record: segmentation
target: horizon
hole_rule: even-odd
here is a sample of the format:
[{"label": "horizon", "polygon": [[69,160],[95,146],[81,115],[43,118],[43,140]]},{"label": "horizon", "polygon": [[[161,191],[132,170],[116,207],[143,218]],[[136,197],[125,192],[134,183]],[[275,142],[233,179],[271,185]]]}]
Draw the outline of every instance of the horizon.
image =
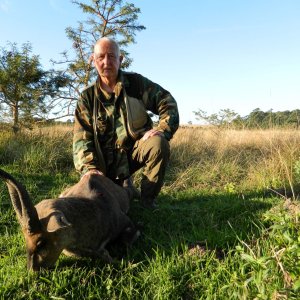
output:
[{"label": "horizon", "polygon": [[[234,0],[225,1],[217,0],[207,2],[187,0],[184,4],[169,0],[161,1],[136,1],[129,1],[142,10],[137,21],[147,29],[136,33],[136,44],[131,45],[126,49],[134,61],[128,70],[138,72],[167,89],[177,101],[180,113],[181,123],[196,122],[193,111],[203,110],[210,114],[217,113],[223,109],[230,109],[242,116],[256,109],[280,111],[297,109],[300,97],[300,41],[299,37],[300,31],[300,1],[288,0],[284,2],[267,0],[262,2],[258,0],[238,2]],[[66,38],[65,30],[67,26],[76,27],[77,22],[85,20],[87,16],[70,1],[48,0],[43,1],[31,0],[20,2],[16,0],[0,0],[0,25],[3,30],[0,36],[0,46],[5,47],[7,41],[17,42],[18,47],[28,40],[32,45],[34,54],[39,55],[43,66],[50,66],[50,59],[59,59],[62,51],[72,48],[71,42]]]}]

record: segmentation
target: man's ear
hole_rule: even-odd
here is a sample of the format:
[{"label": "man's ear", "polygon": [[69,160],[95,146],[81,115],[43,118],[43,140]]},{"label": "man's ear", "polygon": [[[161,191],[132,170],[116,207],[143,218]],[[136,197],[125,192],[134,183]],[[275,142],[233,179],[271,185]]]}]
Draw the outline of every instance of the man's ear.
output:
[{"label": "man's ear", "polygon": [[120,66],[123,60],[123,55],[120,55],[119,60],[120,64]]},{"label": "man's ear", "polygon": [[92,53],[89,58],[89,63],[95,62],[94,61],[95,56],[94,53]]}]

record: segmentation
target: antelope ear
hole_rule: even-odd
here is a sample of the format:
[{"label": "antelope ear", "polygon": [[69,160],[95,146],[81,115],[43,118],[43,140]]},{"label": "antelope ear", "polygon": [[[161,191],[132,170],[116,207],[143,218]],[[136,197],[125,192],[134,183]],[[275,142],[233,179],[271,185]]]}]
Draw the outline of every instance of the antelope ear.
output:
[{"label": "antelope ear", "polygon": [[64,214],[61,212],[53,212],[49,217],[48,223],[47,226],[47,231],[50,232],[54,232],[60,230],[64,228],[71,227],[72,225],[66,218]]}]

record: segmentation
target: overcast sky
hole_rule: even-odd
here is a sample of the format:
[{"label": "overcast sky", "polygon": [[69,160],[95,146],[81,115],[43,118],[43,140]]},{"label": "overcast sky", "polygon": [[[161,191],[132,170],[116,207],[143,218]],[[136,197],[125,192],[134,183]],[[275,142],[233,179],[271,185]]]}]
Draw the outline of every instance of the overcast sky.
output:
[{"label": "overcast sky", "polygon": [[[127,0],[142,10],[138,21],[147,28],[136,35],[136,44],[127,48],[134,61],[129,70],[140,73],[158,83],[171,92],[178,102],[182,124],[192,121],[196,123],[193,111],[200,109],[212,114],[226,108],[232,109],[244,117],[257,107],[265,111],[272,109],[276,111],[299,109],[300,88],[300,0],[187,0],[183,1],[171,0]],[[83,21],[86,17],[70,0],[0,0],[0,46],[6,46],[6,41],[15,42],[19,45],[29,40],[33,46],[33,53],[39,55],[44,66],[48,68],[51,57],[59,60],[61,51],[71,49],[71,43],[66,37],[65,28],[69,26],[75,27],[77,21]]]}]

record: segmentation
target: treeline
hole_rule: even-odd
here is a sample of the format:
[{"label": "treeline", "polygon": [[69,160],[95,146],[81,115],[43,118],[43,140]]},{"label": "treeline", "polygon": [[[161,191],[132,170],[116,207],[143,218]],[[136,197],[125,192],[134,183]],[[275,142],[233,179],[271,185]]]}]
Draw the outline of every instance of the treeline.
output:
[{"label": "treeline", "polygon": [[241,126],[248,128],[269,128],[276,127],[281,128],[279,127],[290,128],[299,128],[300,122],[300,109],[289,111],[290,110],[283,111],[279,111],[275,112],[271,110],[264,112],[258,108],[253,110],[250,114],[244,117],[237,116],[232,122],[232,125]]},{"label": "treeline", "polygon": [[251,129],[260,128],[264,129],[271,128],[300,128],[300,109],[292,110],[280,111],[274,112],[273,110],[269,110],[265,112],[257,108],[248,115],[242,117],[238,114],[232,110],[228,109],[223,109],[216,113],[209,115],[203,110],[194,111],[197,120],[203,121],[207,124],[220,127],[233,128],[238,128],[236,129],[245,128]]}]

